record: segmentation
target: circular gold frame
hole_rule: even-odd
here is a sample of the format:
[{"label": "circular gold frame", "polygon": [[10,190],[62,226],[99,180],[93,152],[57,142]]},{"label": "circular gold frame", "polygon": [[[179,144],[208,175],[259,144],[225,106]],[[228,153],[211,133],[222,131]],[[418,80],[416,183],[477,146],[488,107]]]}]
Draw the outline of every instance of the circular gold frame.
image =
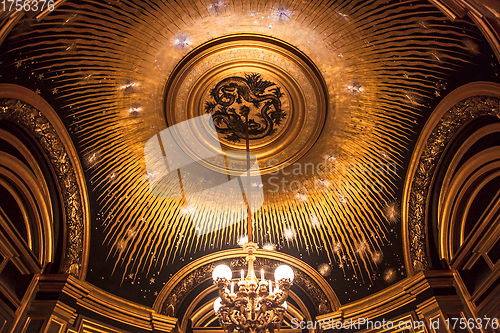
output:
[{"label": "circular gold frame", "polygon": [[[250,141],[250,149],[259,162],[260,175],[274,172],[296,161],[306,154],[319,138],[325,122],[328,106],[328,88],[318,68],[303,52],[291,45],[274,37],[257,34],[235,34],[214,39],[201,45],[190,52],[179,62],[172,72],[165,88],[164,104],[167,126],[172,126],[178,123],[203,114],[204,97],[217,80],[232,75],[237,72],[248,72],[253,71],[275,80],[286,93],[287,112],[289,117],[269,140]],[[214,159],[208,162],[194,156],[181,136],[177,136],[179,145],[197,161],[209,168],[223,173],[227,172],[224,158]],[[223,151],[231,156],[231,151],[242,152],[245,148],[244,143],[232,143],[219,139]],[[230,167],[240,171],[245,170],[245,162],[242,154],[232,154],[231,158],[242,159]],[[208,143],[202,138],[197,141],[205,147]],[[219,147],[208,147],[215,150]]]}]

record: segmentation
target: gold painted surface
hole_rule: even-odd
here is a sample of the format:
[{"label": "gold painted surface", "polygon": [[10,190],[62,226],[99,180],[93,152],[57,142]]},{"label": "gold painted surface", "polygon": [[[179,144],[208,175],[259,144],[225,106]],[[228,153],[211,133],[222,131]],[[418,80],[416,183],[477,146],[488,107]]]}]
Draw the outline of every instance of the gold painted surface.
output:
[{"label": "gold painted surface", "polygon": [[[434,175],[439,160],[454,135],[468,122],[481,116],[492,115],[496,116],[498,112],[499,99],[493,96],[499,93],[493,93],[497,84],[475,83],[466,87],[462,87],[448,96],[448,100],[443,101],[435,115],[435,119],[429,122],[417,144],[406,182],[404,198],[408,198],[403,209],[403,226],[407,231],[405,237],[409,243],[404,249],[409,249],[407,259],[411,270],[415,272],[431,268],[427,252],[427,246],[426,235],[428,226],[425,221],[427,214],[427,200]],[[447,239],[441,236],[440,249],[440,255],[445,258],[449,255],[447,247]],[[471,92],[486,95],[478,95],[465,98],[465,96],[470,96]],[[449,105],[452,100],[461,101],[453,105]],[[441,226],[439,230],[448,230],[448,226]],[[442,211],[450,210],[445,204]],[[448,104],[449,108],[445,110]],[[488,93],[491,88],[492,92]]]},{"label": "gold painted surface", "polygon": [[[274,132],[262,138],[250,140],[250,151],[256,156],[259,167],[259,174],[264,174],[278,170],[300,159],[315,143],[323,128],[327,109],[328,91],[320,72],[307,56],[290,44],[269,36],[257,34],[235,34],[214,39],[197,47],[184,57],[175,68],[165,89],[166,104],[165,108],[167,124],[171,126],[206,113],[204,105],[208,102],[213,102],[210,93],[220,81],[233,77],[242,78],[249,74],[259,74],[263,80],[267,80],[276,84],[265,91],[268,95],[272,89],[279,88],[284,95],[280,98],[282,107],[287,117],[276,127]],[[246,170],[246,158],[241,154],[236,155],[231,152],[245,152],[245,141],[242,136],[238,142],[228,140],[224,134],[219,134],[217,138],[223,151],[235,161],[231,165],[232,171],[239,172]],[[227,173],[225,157],[221,157],[201,164],[225,174]],[[193,133],[189,137],[208,149],[214,155],[218,154],[218,147],[210,147],[202,133]],[[194,160],[204,160],[191,152],[183,138],[179,138],[179,143]],[[258,120],[262,113],[256,115],[257,109],[250,113],[250,118]],[[243,104],[233,104],[233,107],[250,104],[243,102]]]},{"label": "gold painted surface", "polygon": [[[159,313],[170,315],[175,314],[183,300],[192,290],[196,286],[212,278],[212,271],[219,264],[227,264],[234,272],[238,272],[246,267],[247,263],[244,257],[245,252],[240,249],[235,249],[231,250],[227,250],[208,255],[190,263],[177,272],[165,285],[158,295],[152,308]],[[318,313],[323,314],[334,311],[340,307],[340,303],[334,291],[325,279],[313,268],[306,263],[286,254],[260,249],[255,253],[256,259],[255,266],[264,269],[266,276],[271,276],[278,265],[284,263],[294,268],[295,278],[294,284],[303,290],[310,298],[315,306]]]},{"label": "gold painted surface", "polygon": [[[99,197],[98,221],[104,226],[105,244],[110,247],[107,261],[123,272],[122,282],[126,276],[159,272],[175,260],[197,251],[214,251],[227,246],[236,246],[236,239],[246,232],[244,223],[236,223],[225,229],[197,237],[191,218],[182,213],[185,204],[183,200],[157,198],[150,191],[144,163],[143,150],[145,142],[166,127],[164,94],[166,85],[177,64],[194,48],[220,36],[245,33],[266,35],[289,42],[312,60],[324,78],[328,92],[328,108],[323,129],[317,141],[298,162],[320,164],[329,156],[335,169],[319,179],[331,185],[316,189],[314,175],[295,177],[309,193],[307,200],[298,200],[296,193],[281,191],[267,194],[264,207],[254,215],[256,239],[260,244],[269,242],[277,246],[325,256],[325,262],[338,267],[345,276],[357,283],[371,282],[373,273],[380,268],[378,260],[388,245],[388,236],[392,227],[385,217],[385,206],[396,202],[396,175],[381,175],[366,171],[366,165],[394,163],[396,168],[402,167],[413,129],[438,84],[446,79],[445,72],[454,68],[452,62],[468,63],[470,51],[463,41],[462,28],[441,23],[445,17],[430,4],[410,1],[391,3],[376,1],[368,5],[361,1],[323,3],[284,1],[278,5],[265,1],[251,1],[210,3],[181,1],[150,6],[147,2],[116,2],[108,6],[89,1],[83,6],[69,2],[48,16],[35,28],[46,43],[40,48],[39,39],[25,39],[23,47],[42,50],[29,58],[38,64],[37,73],[54,82],[53,97],[64,104],[61,113],[69,117],[74,135],[78,138],[89,175],[89,182]],[[201,222],[225,213],[207,209]],[[221,193],[213,200],[228,201],[231,194]],[[228,220],[241,220],[239,215],[228,216]],[[18,37],[31,36],[21,31]],[[286,238],[285,232],[290,232],[294,237]],[[381,184],[384,191],[376,191]]]},{"label": "gold painted surface", "polygon": [[[66,229],[67,233],[65,253],[62,257],[63,262],[61,270],[66,273],[76,276],[81,276],[81,268],[84,262],[84,226],[82,205],[80,193],[76,183],[76,177],[65,147],[61,141],[53,126],[41,112],[30,105],[19,100],[14,99],[0,98],[0,119],[12,121],[22,126],[33,135],[34,135],[41,145],[49,160],[56,175],[61,192],[66,215],[65,218],[67,225]],[[45,241],[46,245],[49,250],[51,260],[52,258],[52,242]]]}]

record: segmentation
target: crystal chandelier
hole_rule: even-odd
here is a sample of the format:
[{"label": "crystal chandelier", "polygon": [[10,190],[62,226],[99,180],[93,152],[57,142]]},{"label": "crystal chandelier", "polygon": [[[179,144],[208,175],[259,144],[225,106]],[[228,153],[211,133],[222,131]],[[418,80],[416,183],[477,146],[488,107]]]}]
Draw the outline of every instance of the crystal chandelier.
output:
[{"label": "crystal chandelier", "polygon": [[243,246],[247,254],[248,269],[246,279],[242,269],[241,278],[237,284],[239,290],[235,291],[235,283],[232,279],[232,271],[227,265],[219,265],[214,269],[212,277],[218,289],[219,296],[214,303],[214,309],[224,330],[231,332],[265,332],[267,328],[272,333],[275,328],[279,330],[287,307],[286,300],[295,274],[289,266],[281,265],[274,272],[275,281],[265,279],[263,268],[261,271],[261,280],[256,277],[253,265],[255,258],[253,254],[257,248],[257,244],[248,242]]},{"label": "crystal chandelier", "polygon": [[[274,281],[265,279],[264,270],[261,268],[261,279],[257,279],[254,268],[255,254],[258,247],[256,243],[252,243],[252,224],[250,204],[247,196],[245,201],[247,206],[248,222],[247,226],[248,234],[248,242],[242,247],[247,253],[246,260],[248,264],[247,274],[244,278],[244,270],[241,271],[241,277],[236,285],[232,278],[232,271],[227,265],[220,265],[215,268],[212,275],[214,282],[218,289],[218,297],[214,303],[214,309],[224,330],[230,332],[249,333],[257,333],[267,331],[272,332],[276,329],[280,329],[287,306],[286,302],[294,276],[293,270],[289,266],[281,265],[274,272]],[[246,139],[248,192],[250,188],[250,168],[248,122],[248,112],[246,118]]]}]

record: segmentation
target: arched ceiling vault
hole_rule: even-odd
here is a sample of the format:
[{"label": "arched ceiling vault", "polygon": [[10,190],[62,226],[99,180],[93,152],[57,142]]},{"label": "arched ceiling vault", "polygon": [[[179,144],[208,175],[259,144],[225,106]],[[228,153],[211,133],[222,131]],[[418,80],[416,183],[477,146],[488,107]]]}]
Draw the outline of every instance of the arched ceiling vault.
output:
[{"label": "arched ceiling vault", "polygon": [[[112,293],[151,306],[165,283],[179,270],[200,257],[220,250],[237,248],[247,232],[242,211],[218,211],[181,198],[160,198],[150,189],[152,174],[147,172],[143,147],[171,124],[215,111],[218,101],[211,92],[227,78],[273,97],[268,120],[261,121],[264,104],[240,102],[253,112],[252,151],[260,157],[260,168],[270,167],[256,187],[264,192],[264,204],[254,215],[254,237],[261,247],[293,256],[318,270],[333,288],[342,304],[364,297],[406,276],[399,212],[406,169],[417,138],[427,118],[447,92],[464,83],[477,80],[498,81],[499,68],[493,52],[481,31],[468,17],[450,19],[432,4],[424,0],[324,1],[198,1],[81,0],[64,2],[41,20],[21,16],[1,45],[0,60],[4,69],[0,81],[22,85],[38,93],[59,113],[70,133],[82,161],[90,195],[92,223],[88,281]],[[225,152],[242,150],[241,137],[236,133],[224,134],[220,127],[218,136]],[[201,234],[195,228],[223,215],[228,227]],[[207,168],[196,186],[205,187],[216,178],[217,168]],[[232,201],[232,192],[216,192],[214,202]],[[273,131],[258,132],[264,125],[273,127]],[[273,156],[282,165],[271,169]],[[203,54],[206,45],[214,48]]]}]

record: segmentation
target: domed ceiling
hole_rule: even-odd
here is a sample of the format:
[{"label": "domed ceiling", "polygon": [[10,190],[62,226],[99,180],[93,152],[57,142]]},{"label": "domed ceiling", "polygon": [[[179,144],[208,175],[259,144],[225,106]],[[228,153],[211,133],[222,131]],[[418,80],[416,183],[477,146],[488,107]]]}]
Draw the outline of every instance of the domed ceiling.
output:
[{"label": "domed ceiling", "polygon": [[[67,1],[39,23],[29,18],[20,22],[1,46],[2,82],[21,84],[37,92],[51,104],[65,122],[79,152],[91,195],[92,226],[88,281],[119,296],[151,306],[165,283],[183,266],[207,254],[241,245],[247,232],[244,205],[229,209],[235,198],[234,191],[209,191],[231,179],[226,171],[240,173],[245,171],[245,118],[248,113],[250,149],[256,162],[250,191],[263,194],[263,202],[253,207],[254,239],[264,250],[287,253],[319,270],[334,290],[343,304],[381,290],[406,276],[400,220],[401,199],[406,169],[419,132],[433,108],[451,89],[473,80],[498,81],[498,65],[488,45],[476,27],[465,18],[452,22],[427,1],[175,1],[87,1]],[[186,145],[185,153],[192,157],[200,147],[223,151],[212,159],[204,159],[194,176],[190,170],[171,173],[165,183],[183,185],[181,196],[161,195],[153,190],[156,174],[147,168],[147,142],[165,138],[164,131],[210,113],[213,125],[179,136]],[[207,205],[189,194],[208,191],[214,204]],[[201,233],[199,227],[214,225]]]}]

